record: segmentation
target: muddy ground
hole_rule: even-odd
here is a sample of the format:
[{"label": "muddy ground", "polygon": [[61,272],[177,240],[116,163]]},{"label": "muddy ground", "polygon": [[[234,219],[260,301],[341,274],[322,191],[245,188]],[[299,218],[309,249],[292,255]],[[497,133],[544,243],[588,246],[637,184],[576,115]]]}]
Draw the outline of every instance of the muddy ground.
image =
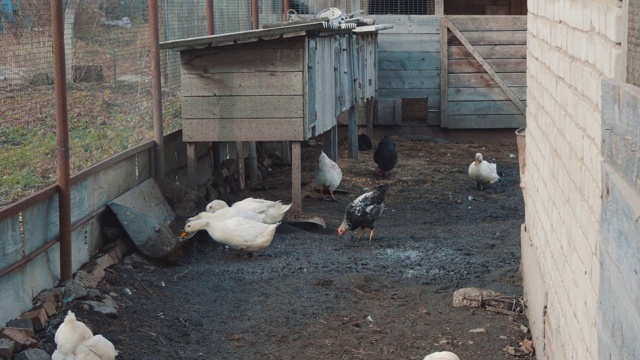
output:
[{"label": "muddy ground", "polygon": [[[523,332],[520,324],[527,325],[526,318],[489,312],[484,309],[458,308],[451,307],[453,291],[463,287],[483,287],[514,296],[521,296],[520,259],[520,226],[524,220],[524,207],[519,182],[516,142],[444,142],[432,137],[394,136],[399,149],[399,163],[386,180],[376,176],[372,150],[360,153],[358,163],[348,160],[345,146],[341,147],[339,162],[344,174],[337,203],[320,200],[311,183],[321,144],[303,147],[303,209],[307,214],[323,216],[327,229],[311,224],[281,223],[271,246],[253,258],[212,241],[206,233],[198,234],[185,246],[177,264],[148,260],[133,250],[118,264],[109,269],[100,287],[118,296],[119,316],[110,318],[76,309],[77,315],[114,343],[121,359],[420,359],[434,351],[449,350],[458,354],[462,360],[515,358],[504,350],[509,346],[517,347],[529,335]],[[389,183],[385,212],[378,221],[374,240],[355,242],[356,233],[340,239],[336,232],[347,204],[365,191],[383,183]],[[467,177],[467,168],[477,151],[497,163],[501,181],[481,191]],[[266,184],[268,191],[252,191],[251,196],[290,202],[290,167],[274,165]]]}]

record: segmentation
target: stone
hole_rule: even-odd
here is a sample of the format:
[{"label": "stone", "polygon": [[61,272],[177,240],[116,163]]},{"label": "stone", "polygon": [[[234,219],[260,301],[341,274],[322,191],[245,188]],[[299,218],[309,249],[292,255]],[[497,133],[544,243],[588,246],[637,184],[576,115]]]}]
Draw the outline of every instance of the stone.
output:
[{"label": "stone", "polygon": [[33,325],[33,330],[38,331],[43,330],[46,326],[48,322],[48,317],[46,311],[42,308],[38,308],[27,312],[21,315],[19,318],[23,318],[30,319]]},{"label": "stone", "polygon": [[82,303],[89,305],[93,311],[97,312],[109,317],[117,317],[117,312],[118,306],[116,301],[111,297],[107,295],[102,302],[94,301],[86,301]]},{"label": "stone", "polygon": [[63,293],[63,289],[59,287],[55,288],[49,289],[41,291],[36,297],[36,300],[41,303],[43,303],[47,301],[52,300],[56,303],[58,303],[62,302]]},{"label": "stone", "polygon": [[33,322],[28,318],[21,318],[20,316],[20,318],[8,321],[6,325],[7,327],[18,328],[24,328],[33,330]]},{"label": "stone", "polygon": [[11,360],[12,358],[15,347],[15,343],[13,340],[5,338],[0,338],[0,360]]},{"label": "stone", "polygon": [[23,351],[17,354],[14,358],[14,360],[51,360],[51,356],[46,352],[44,350],[35,348],[31,348]]},{"label": "stone", "polygon": [[64,283],[64,296],[63,300],[65,303],[82,298],[87,297],[87,290],[80,281],[77,281],[74,279],[68,280]]},{"label": "stone", "polygon": [[453,295],[453,307],[481,307],[482,305],[480,299],[485,299],[488,297],[496,297],[502,295],[499,293],[488,289],[476,288],[471,287],[469,288],[462,288],[455,291]]},{"label": "stone", "polygon": [[12,328],[7,327],[0,331],[0,338],[10,339],[15,342],[15,347],[14,351],[19,352],[31,348],[37,348],[40,346],[38,342],[31,337],[35,334],[32,329],[28,329]]}]

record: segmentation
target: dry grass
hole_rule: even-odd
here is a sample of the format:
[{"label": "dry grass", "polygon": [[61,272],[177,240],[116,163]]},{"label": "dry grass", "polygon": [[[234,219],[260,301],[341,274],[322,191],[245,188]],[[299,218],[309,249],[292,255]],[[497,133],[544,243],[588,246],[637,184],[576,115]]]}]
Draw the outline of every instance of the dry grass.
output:
[{"label": "dry grass", "polygon": [[[72,175],[124,150],[153,138],[153,123],[151,110],[150,83],[145,81],[124,84],[116,81],[113,76],[130,75],[149,77],[148,28],[146,24],[127,29],[113,28],[90,28],[77,35],[74,50],[75,64],[98,65],[103,69],[104,79],[102,83],[81,83],[68,85],[68,113]],[[18,36],[4,35],[0,37],[0,63],[8,65],[0,66],[7,75],[5,81],[0,81],[0,162],[4,165],[0,172],[0,206],[13,202],[51,184],[56,181],[56,141],[55,100],[53,94],[51,48],[50,34],[35,30]],[[180,128],[179,96],[166,91],[164,100],[165,118],[165,133]]]}]

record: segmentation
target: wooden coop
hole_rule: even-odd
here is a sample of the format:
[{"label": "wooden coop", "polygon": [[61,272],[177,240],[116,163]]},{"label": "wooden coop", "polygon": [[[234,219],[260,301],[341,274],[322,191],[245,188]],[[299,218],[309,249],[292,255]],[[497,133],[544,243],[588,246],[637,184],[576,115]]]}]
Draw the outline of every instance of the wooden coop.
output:
[{"label": "wooden coop", "polygon": [[[181,89],[183,132],[183,140],[194,148],[197,142],[226,142],[280,141],[291,142],[292,184],[292,214],[301,214],[301,142],[322,134],[330,141],[334,156],[337,152],[337,115],[345,111],[355,113],[355,105],[369,100],[375,96],[377,87],[376,76],[377,32],[380,26],[372,25],[340,30],[332,29],[320,21],[165,42],[160,44],[160,48],[179,52],[181,65]],[[350,116],[350,143],[357,147],[355,115]],[[196,175],[196,161],[189,161],[187,173]]]}]

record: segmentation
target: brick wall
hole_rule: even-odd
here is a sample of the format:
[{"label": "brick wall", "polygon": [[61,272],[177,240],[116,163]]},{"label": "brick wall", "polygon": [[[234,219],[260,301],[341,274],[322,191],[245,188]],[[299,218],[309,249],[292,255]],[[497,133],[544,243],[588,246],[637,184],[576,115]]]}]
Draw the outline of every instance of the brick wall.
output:
[{"label": "brick wall", "polygon": [[523,257],[536,258],[540,280],[546,289],[533,288],[534,281],[525,274],[525,294],[545,292],[544,304],[534,304],[528,314],[531,321],[544,324],[535,336],[538,359],[598,359],[596,320],[599,277],[598,249],[602,187],[601,180],[601,81],[603,77],[622,78],[624,71],[621,54],[622,22],[622,2],[617,0],[537,0],[528,2],[527,127],[526,146],[525,200],[526,210],[523,238]]}]

